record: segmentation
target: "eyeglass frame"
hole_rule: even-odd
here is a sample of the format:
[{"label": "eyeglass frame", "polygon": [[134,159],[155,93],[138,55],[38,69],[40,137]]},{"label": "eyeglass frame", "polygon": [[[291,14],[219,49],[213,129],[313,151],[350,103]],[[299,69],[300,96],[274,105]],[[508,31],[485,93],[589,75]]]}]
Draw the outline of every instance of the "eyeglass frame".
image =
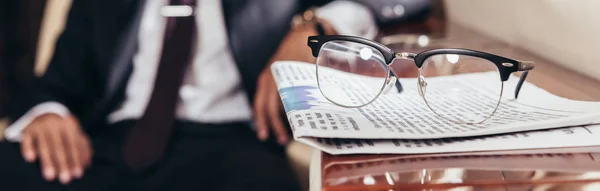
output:
[{"label": "eyeglass frame", "polygon": [[[534,62],[528,61],[523,61],[512,59],[489,53],[475,50],[459,48],[450,48],[432,49],[420,52],[421,53],[399,52],[395,52],[383,44],[367,39],[355,36],[337,35],[322,35],[320,36],[309,36],[308,39],[307,45],[311,48],[312,54],[317,59],[321,49],[325,43],[332,41],[344,41],[362,44],[374,48],[380,52],[384,59],[385,63],[381,63],[388,69],[385,82],[389,82],[389,77],[396,77],[394,73],[391,69],[394,59],[401,59],[412,60],[419,69],[419,79],[421,80],[420,70],[426,60],[431,57],[436,55],[447,54],[465,55],[485,59],[495,64],[499,71],[502,83],[508,80],[511,74],[515,72],[523,71],[515,90],[514,98],[517,99],[522,86],[526,79],[530,70],[532,70],[535,66]],[[385,87],[385,83],[384,85],[376,97],[369,102],[355,107],[361,107],[369,104],[378,98]],[[402,85],[397,79],[395,82],[395,86],[400,94],[403,90]],[[423,98],[423,93],[420,89],[419,93]],[[345,107],[356,108],[352,106],[347,106]],[[478,122],[480,123],[488,119]],[[424,101],[428,104],[427,100]],[[503,92],[503,86],[501,90]]]}]

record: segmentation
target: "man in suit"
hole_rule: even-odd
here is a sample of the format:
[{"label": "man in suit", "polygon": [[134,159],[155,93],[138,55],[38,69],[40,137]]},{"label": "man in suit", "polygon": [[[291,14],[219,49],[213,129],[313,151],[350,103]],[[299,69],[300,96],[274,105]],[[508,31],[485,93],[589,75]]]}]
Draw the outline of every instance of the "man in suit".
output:
[{"label": "man in suit", "polygon": [[[6,131],[6,138],[13,143],[0,143],[0,186],[22,190],[296,190],[298,187],[284,156],[267,143],[269,138],[283,145],[290,140],[281,115],[282,108],[268,65],[275,60],[291,60],[312,61],[306,42],[307,36],[325,32],[374,37],[378,6],[366,1],[334,1],[317,11],[318,22],[305,21],[290,29],[292,17],[310,5],[308,1],[292,0],[278,1],[250,0],[74,0],[65,30],[57,43],[55,54],[45,75],[38,79],[17,105],[11,118],[14,122]],[[349,25],[345,19],[360,21],[357,25]]]}]

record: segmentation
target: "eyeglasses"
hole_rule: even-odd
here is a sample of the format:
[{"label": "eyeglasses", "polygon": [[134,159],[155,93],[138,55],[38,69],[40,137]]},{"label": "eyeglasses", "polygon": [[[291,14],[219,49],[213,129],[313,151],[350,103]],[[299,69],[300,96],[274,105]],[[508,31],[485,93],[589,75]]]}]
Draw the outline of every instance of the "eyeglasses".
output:
[{"label": "eyeglasses", "polygon": [[[397,80],[397,71],[393,70],[393,64],[396,59],[403,60],[412,60],[416,65],[418,69],[416,81],[417,86],[416,90],[429,109],[438,116],[454,123],[467,124],[474,124],[481,123],[491,118],[498,109],[504,89],[504,82],[508,80],[510,75],[515,72],[524,71],[517,84],[514,95],[516,99],[529,71],[535,67],[533,62],[516,60],[484,52],[465,49],[435,49],[422,52],[417,54],[405,52],[394,52],[389,48],[379,43],[358,37],[335,35],[330,36],[312,36],[308,38],[308,45],[312,50],[313,56],[317,58],[316,76],[319,89],[325,98],[336,105],[348,108],[357,108],[365,106],[376,100],[380,95],[385,94],[391,89],[395,87],[399,92],[403,92],[402,84]],[[455,77],[472,75],[475,71],[480,75],[473,81],[457,81]]]}]

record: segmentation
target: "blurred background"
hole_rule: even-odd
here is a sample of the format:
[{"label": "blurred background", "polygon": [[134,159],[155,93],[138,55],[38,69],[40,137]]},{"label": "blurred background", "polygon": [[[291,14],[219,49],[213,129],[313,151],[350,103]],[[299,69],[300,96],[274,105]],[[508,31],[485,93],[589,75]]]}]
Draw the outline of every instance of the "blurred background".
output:
[{"label": "blurred background", "polygon": [[[532,0],[528,1],[516,0],[489,1],[471,0],[434,0],[430,16],[426,20],[415,23],[404,23],[382,30],[378,40],[396,49],[428,49],[436,46],[429,45],[437,41],[446,41],[446,46],[482,49],[505,56],[520,55],[524,57],[536,56],[536,61],[551,63],[539,70],[555,70],[559,68],[565,68],[568,74],[551,79],[533,78],[532,80],[553,80],[560,81],[560,78],[581,78],[581,83],[594,84],[600,80],[600,55],[597,47],[600,43],[600,15],[595,9],[600,6],[600,1],[594,0]],[[43,73],[52,54],[55,41],[63,28],[67,12],[71,4],[71,0],[1,0],[0,5],[0,138],[7,121],[2,119],[6,114],[6,106],[14,95],[31,82],[34,77]],[[311,149],[305,146],[292,144],[289,149],[290,158],[303,174],[307,174]],[[576,90],[562,88],[549,91],[559,95],[563,92]],[[582,99],[595,100],[600,98],[591,96],[585,97],[582,92]],[[581,84],[572,84],[573,87]]]},{"label": "blurred background", "polygon": [[600,1],[588,0],[573,1],[561,0],[543,0],[525,1],[513,0],[491,1],[459,0],[445,1],[447,13],[450,21],[472,29],[494,38],[524,49],[584,75],[600,80],[600,56],[597,45],[600,44],[600,22],[600,16],[595,9],[600,6]]}]

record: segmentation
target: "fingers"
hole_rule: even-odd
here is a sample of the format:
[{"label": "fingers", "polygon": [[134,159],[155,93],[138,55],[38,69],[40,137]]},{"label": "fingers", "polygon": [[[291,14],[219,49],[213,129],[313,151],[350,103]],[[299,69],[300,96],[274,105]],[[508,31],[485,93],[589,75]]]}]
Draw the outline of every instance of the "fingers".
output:
[{"label": "fingers", "polygon": [[[69,166],[70,166],[68,156],[69,149],[65,145],[70,144],[66,138],[67,131],[65,130],[66,128],[63,123],[63,126],[55,126],[50,130],[46,130],[52,132],[46,134],[49,134],[49,141],[53,151],[51,156],[56,169],[57,169],[59,181],[64,184],[70,183],[71,179],[71,174]],[[50,129],[49,127],[45,129]]]},{"label": "fingers", "polygon": [[275,86],[275,84],[271,84],[269,88],[267,88],[268,94],[267,92],[268,99],[267,110],[270,121],[270,124],[277,138],[279,144],[283,145],[287,143],[289,138],[287,133],[285,124],[281,117],[282,107],[280,98]]},{"label": "fingers", "polygon": [[71,138],[70,140],[74,141],[75,144],[72,144],[70,149],[74,152],[72,156],[77,158],[73,158],[73,163],[78,165],[74,165],[73,174],[76,178],[83,176],[83,169],[88,167],[91,163],[91,145],[89,140],[87,136],[80,131],[80,126],[79,122],[76,117],[72,116],[67,116],[64,120],[67,126],[71,130],[69,134]]},{"label": "fingers", "polygon": [[[81,151],[78,146],[81,142],[80,136],[80,132],[76,131],[75,123],[69,122],[65,123],[65,124],[69,130],[66,131],[65,137],[63,137],[65,149],[69,151],[66,153],[67,160],[71,163],[67,163],[68,167],[66,171],[73,175],[74,178],[81,178],[83,171],[83,166],[82,162]],[[61,177],[62,175],[63,172],[61,172]],[[62,181],[62,176],[61,178]]]},{"label": "fingers", "polygon": [[41,168],[42,170],[42,174],[45,180],[49,181],[53,181],[56,177],[56,170],[54,166],[54,162],[53,162],[50,149],[50,145],[49,136],[45,136],[41,133],[36,133],[37,144],[40,161]]},{"label": "fingers", "polygon": [[266,88],[264,73],[260,77],[258,83],[257,91],[254,104],[254,110],[255,118],[256,122],[257,134],[259,140],[263,141],[267,140],[269,134],[268,119],[266,109],[266,107],[268,96],[267,92],[265,92]]},{"label": "fingers", "polygon": [[261,75],[259,79],[256,97],[255,98],[254,109],[256,120],[258,137],[261,141],[265,141],[268,137],[270,128],[273,131],[279,144],[284,145],[290,140],[286,128],[285,123],[281,116],[282,108],[282,104],[275,84],[272,77],[268,71],[264,71]]},{"label": "fingers", "polygon": [[[80,160],[82,161],[83,168],[86,168],[90,166],[91,164],[91,160],[92,152],[91,145],[89,139],[85,136],[80,136],[80,144],[78,144],[78,148],[81,152],[80,156]],[[83,170],[82,168],[81,176],[83,176]]]},{"label": "fingers", "polygon": [[81,129],[77,121],[74,117],[69,117],[63,118],[54,114],[48,114],[36,118],[29,126],[24,129],[21,140],[21,151],[24,159],[28,162],[34,162],[37,158],[40,163],[43,178],[48,181],[54,181],[58,178],[61,183],[66,184],[70,183],[73,179],[82,177],[84,169],[90,164],[91,156],[91,147],[89,141]]},{"label": "fingers", "polygon": [[36,158],[36,152],[35,150],[33,138],[31,134],[27,133],[23,133],[21,140],[21,151],[22,155],[26,162],[31,163],[35,162]]}]

